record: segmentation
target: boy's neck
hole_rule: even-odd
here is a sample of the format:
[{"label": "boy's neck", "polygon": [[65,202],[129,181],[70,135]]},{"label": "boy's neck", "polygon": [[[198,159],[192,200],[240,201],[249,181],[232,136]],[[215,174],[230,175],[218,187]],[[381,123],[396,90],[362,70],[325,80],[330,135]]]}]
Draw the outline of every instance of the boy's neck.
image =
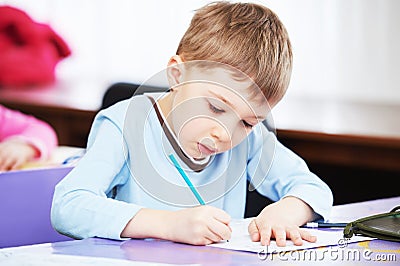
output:
[{"label": "boy's neck", "polygon": [[160,110],[166,121],[173,132],[172,133],[175,134],[175,132],[173,131],[171,118],[170,114],[172,107],[173,100],[172,93],[170,92],[168,92],[165,96],[158,100],[157,101],[158,104],[160,108]]}]

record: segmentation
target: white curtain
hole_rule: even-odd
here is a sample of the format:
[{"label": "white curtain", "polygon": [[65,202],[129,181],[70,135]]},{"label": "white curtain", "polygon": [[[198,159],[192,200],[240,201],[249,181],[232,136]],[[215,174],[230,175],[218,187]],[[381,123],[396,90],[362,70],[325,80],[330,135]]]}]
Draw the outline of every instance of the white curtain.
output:
[{"label": "white curtain", "polygon": [[[276,12],[288,29],[294,49],[294,68],[291,82],[287,97],[327,97],[348,100],[373,101],[400,103],[400,68],[397,64],[400,60],[400,0],[258,0],[253,2],[264,4]],[[170,56],[174,54],[179,40],[187,27],[195,9],[209,2],[200,0],[193,1],[177,0],[161,1],[151,0],[143,1],[121,0],[69,0],[44,0],[26,1],[10,0],[0,2],[22,8],[38,21],[50,23],[56,31],[64,37],[73,50],[73,55],[58,66],[57,70],[62,79],[91,80],[143,82],[164,68]]]}]

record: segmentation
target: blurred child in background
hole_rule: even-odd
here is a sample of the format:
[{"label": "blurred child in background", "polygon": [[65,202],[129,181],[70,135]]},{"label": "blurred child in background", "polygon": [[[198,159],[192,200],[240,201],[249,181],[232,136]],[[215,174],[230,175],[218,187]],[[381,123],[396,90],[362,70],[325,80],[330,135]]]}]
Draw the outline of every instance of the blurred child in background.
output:
[{"label": "blurred child in background", "polygon": [[51,153],[58,143],[57,135],[53,128],[48,124],[30,115],[27,115],[15,110],[10,109],[0,105],[0,172],[19,169],[27,162],[35,160],[48,158]]}]

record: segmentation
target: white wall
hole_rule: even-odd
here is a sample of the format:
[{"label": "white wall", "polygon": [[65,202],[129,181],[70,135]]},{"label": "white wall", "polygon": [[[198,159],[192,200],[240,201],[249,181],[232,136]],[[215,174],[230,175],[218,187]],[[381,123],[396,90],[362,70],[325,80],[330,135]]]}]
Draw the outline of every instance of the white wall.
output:
[{"label": "white wall", "polygon": [[[294,68],[291,82],[287,97],[329,97],[349,100],[376,101],[400,104],[400,69],[398,65],[400,61],[400,0],[258,0],[257,3],[263,3],[275,11],[287,27],[294,48]],[[70,79],[142,82],[165,67],[170,56],[174,54],[179,41],[187,27],[194,10],[209,2],[204,0],[135,1],[131,0],[38,0],[32,1],[0,0],[1,4],[9,4],[24,9],[37,21],[50,23],[57,32],[64,37],[73,50],[73,55],[58,66],[58,76],[63,79]]]}]

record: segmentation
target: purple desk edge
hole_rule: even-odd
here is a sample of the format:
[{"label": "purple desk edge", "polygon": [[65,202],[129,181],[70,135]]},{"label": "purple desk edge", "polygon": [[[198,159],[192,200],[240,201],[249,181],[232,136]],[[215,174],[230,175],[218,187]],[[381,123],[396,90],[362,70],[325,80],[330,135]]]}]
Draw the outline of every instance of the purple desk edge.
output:
[{"label": "purple desk edge", "polygon": [[[158,240],[135,240],[119,241],[96,238],[89,238],[91,239],[66,241],[41,245],[35,245],[28,247],[24,247],[25,252],[27,250],[37,253],[46,254],[58,254],[103,257],[154,263],[217,265],[247,265],[260,264],[286,265],[292,261],[285,261],[281,260],[276,256],[271,259],[265,260],[260,260],[256,253],[228,250],[205,246],[194,246]],[[369,260],[362,258],[356,261],[350,258],[346,259],[340,258],[340,253],[338,258],[326,257],[324,261],[295,261],[296,265],[313,265],[319,262],[331,265],[337,264],[344,265],[363,265],[367,264],[390,265],[398,265],[400,258],[400,243],[378,240],[373,240],[357,243],[353,243],[347,246],[348,249],[363,251],[367,249],[371,252],[369,256],[375,259],[377,254],[382,256],[393,255],[395,260],[382,262],[373,259]],[[332,220],[347,217],[347,219],[359,218],[359,217],[388,211],[393,207],[400,204],[400,197],[383,199],[351,204],[335,206],[332,215]],[[320,254],[326,250],[334,247],[325,247],[317,249]]]},{"label": "purple desk edge", "polygon": [[73,167],[63,167],[17,171],[6,172],[0,173],[0,248],[52,242],[71,240],[71,238],[62,235],[55,231],[51,225],[50,218],[50,212],[52,199],[55,185],[71,171]]}]

